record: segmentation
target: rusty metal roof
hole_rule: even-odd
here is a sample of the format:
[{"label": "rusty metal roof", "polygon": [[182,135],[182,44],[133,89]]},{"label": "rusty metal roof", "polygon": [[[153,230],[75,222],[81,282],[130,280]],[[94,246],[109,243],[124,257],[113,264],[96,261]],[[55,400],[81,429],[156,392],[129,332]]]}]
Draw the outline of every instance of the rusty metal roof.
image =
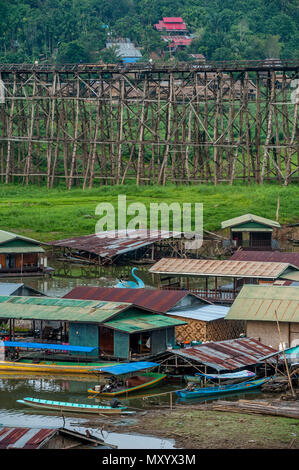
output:
[{"label": "rusty metal roof", "polygon": [[167,258],[163,258],[153,265],[148,271],[152,273],[178,275],[187,275],[207,277],[207,276],[257,278],[263,278],[276,279],[288,269],[298,271],[298,268],[287,263],[267,262],[244,261],[230,260],[214,260]]},{"label": "rusty metal roof", "polygon": [[56,433],[57,431],[56,429],[36,428],[14,427],[10,427],[0,426],[0,449],[16,449],[20,448],[25,449],[38,449],[43,443],[47,439]]},{"label": "rusty metal roof", "polygon": [[101,232],[94,234],[55,241],[49,242],[50,245],[61,247],[65,247],[80,251],[92,253],[102,257],[111,257],[133,251],[145,246],[158,242],[163,239],[173,238],[171,232],[155,230],[140,229],[138,230],[124,230]]},{"label": "rusty metal roof", "polygon": [[298,287],[284,286],[263,286],[245,285],[241,290],[230,309],[229,313],[227,314],[226,319],[250,320],[263,321],[276,321],[275,311],[280,322],[299,322],[299,291]]},{"label": "rusty metal roof", "polygon": [[221,224],[222,229],[229,227],[233,227],[247,222],[256,222],[270,227],[279,228],[281,227],[279,223],[275,221],[259,216],[252,214],[244,214],[244,215],[223,221]]},{"label": "rusty metal roof", "polygon": [[245,261],[252,261],[271,262],[288,263],[293,265],[299,268],[299,252],[291,252],[269,251],[255,251],[237,250],[230,259],[232,260]]},{"label": "rusty metal roof", "polygon": [[[65,295],[64,298],[73,299],[81,299],[100,300],[114,302],[124,302],[133,304],[139,307],[145,308],[154,312],[158,312],[165,313],[177,304],[182,299],[188,295],[194,295],[187,291],[179,290],[140,289],[124,288],[116,288],[84,286],[80,286],[75,288]],[[204,304],[210,304],[210,302],[199,298]]]},{"label": "rusty metal roof", "polygon": [[237,339],[207,343],[197,346],[172,351],[173,353],[190,360],[194,360],[199,363],[203,364],[219,371],[240,369],[252,365],[257,364],[261,358],[276,351],[276,350],[259,342],[253,338],[239,338]]}]

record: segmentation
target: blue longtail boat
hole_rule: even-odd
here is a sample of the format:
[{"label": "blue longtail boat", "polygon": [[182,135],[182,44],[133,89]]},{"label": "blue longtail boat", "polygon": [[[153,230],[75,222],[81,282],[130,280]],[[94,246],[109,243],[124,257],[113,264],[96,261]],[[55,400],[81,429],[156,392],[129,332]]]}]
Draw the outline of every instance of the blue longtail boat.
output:
[{"label": "blue longtail boat", "polygon": [[213,395],[221,395],[226,393],[239,392],[245,392],[257,388],[261,387],[265,382],[271,379],[271,377],[247,381],[245,382],[228,385],[212,386],[200,388],[199,387],[189,388],[189,387],[185,389],[176,391],[176,394],[182,398],[194,398],[207,397]]}]

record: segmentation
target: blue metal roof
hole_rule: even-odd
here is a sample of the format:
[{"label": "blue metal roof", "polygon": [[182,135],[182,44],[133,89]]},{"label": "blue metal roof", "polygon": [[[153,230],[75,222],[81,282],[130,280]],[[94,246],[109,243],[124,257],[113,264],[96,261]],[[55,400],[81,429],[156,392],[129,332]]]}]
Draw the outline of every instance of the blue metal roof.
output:
[{"label": "blue metal roof", "polygon": [[60,350],[63,351],[71,351],[90,352],[94,350],[95,349],[97,349],[93,347],[75,346],[65,345],[59,344],[37,343],[24,342],[10,341],[4,341],[4,346],[7,347],[16,347],[34,349]]},{"label": "blue metal roof", "polygon": [[115,365],[115,366],[99,368],[93,369],[93,370],[105,373],[107,372],[114,375],[119,375],[126,374],[137,371],[154,367],[159,365],[158,363],[150,362],[133,362],[135,363],[130,363]]},{"label": "blue metal roof", "polygon": [[213,305],[199,305],[201,306],[196,305],[188,306],[176,307],[168,311],[166,315],[171,315],[184,318],[189,318],[193,319],[207,322],[216,320],[224,318],[227,314],[229,312],[230,308],[226,306],[211,304]]}]

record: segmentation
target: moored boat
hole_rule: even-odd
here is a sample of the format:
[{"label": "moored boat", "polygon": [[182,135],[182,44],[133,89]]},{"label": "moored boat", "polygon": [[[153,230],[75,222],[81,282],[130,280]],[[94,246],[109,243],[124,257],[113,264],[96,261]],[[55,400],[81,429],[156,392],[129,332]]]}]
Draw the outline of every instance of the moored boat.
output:
[{"label": "moored boat", "polygon": [[252,379],[256,377],[256,373],[246,370],[242,371],[230,373],[220,374],[211,374],[197,373],[193,376],[187,375],[184,376],[185,381],[195,383],[201,383],[205,380],[212,380],[223,381],[232,383],[235,381],[247,380]]},{"label": "moored boat", "polygon": [[221,395],[226,393],[239,392],[244,392],[261,387],[264,383],[271,379],[271,377],[266,378],[254,380],[228,385],[212,386],[200,388],[198,387],[191,388],[187,388],[183,390],[177,390],[176,393],[179,397],[188,399],[193,398],[207,397],[213,395]]},{"label": "moored boat", "polygon": [[138,371],[149,369],[159,365],[158,363],[144,362],[135,362],[137,363],[124,364],[120,364],[116,366],[106,367],[105,370],[99,369],[99,373],[109,373],[111,376],[105,385],[98,385],[93,388],[88,390],[88,393],[106,396],[113,397],[130,393],[154,387],[159,383],[166,378],[165,374],[153,372],[144,372],[137,375],[129,375],[134,374]]},{"label": "moored boat", "polygon": [[28,406],[36,408],[52,410],[59,411],[64,411],[78,413],[106,414],[111,414],[130,413],[125,406],[114,406],[92,405],[79,403],[65,402],[46,400],[42,399],[38,399],[30,397],[26,397],[21,400],[17,400],[18,403],[27,405]]},{"label": "moored boat", "polygon": [[[12,357],[18,356],[18,360],[4,360],[0,361],[0,371],[17,371],[35,373],[39,372],[57,374],[92,374],[93,368],[103,368],[116,364],[118,362],[101,362],[94,360],[82,360],[76,359],[71,360],[70,354],[78,353],[81,354],[89,354],[96,348],[90,347],[65,345],[63,344],[38,343],[14,341],[6,341],[2,343],[7,351],[14,351]],[[38,354],[40,356],[43,351],[44,356],[50,353],[59,352],[63,354],[64,359],[58,359],[54,360],[37,357],[22,357],[22,351],[26,349],[34,350],[34,355]]]}]

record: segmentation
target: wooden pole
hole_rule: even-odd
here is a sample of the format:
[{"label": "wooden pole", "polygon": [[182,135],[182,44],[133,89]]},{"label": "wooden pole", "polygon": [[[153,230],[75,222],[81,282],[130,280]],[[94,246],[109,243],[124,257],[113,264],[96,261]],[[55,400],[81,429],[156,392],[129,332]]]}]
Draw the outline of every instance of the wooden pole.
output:
[{"label": "wooden pole", "polygon": [[275,309],[275,314],[277,325],[278,330],[280,339],[280,342],[282,346],[283,355],[284,359],[285,367],[286,367],[289,384],[291,391],[293,397],[294,397],[295,399],[296,395],[293,388],[288,366],[286,358],[285,351],[282,339],[281,332],[280,328],[277,313]]}]

